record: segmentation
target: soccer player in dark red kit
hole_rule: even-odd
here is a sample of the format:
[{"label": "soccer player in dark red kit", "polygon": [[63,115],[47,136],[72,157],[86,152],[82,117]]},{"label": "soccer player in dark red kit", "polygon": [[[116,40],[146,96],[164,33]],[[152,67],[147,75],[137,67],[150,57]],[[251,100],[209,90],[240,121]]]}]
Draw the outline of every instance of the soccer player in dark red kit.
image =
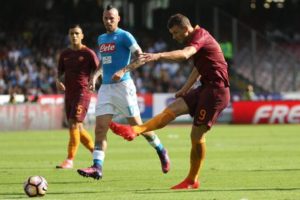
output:
[{"label": "soccer player in dark red kit", "polygon": [[[191,133],[190,169],[188,174],[184,180],[170,189],[197,189],[200,184],[198,179],[200,169],[204,161],[206,152],[205,137],[205,133],[213,126],[222,110],[226,108],[230,100],[229,82],[227,64],[224,58],[221,48],[214,38],[204,29],[198,26],[193,27],[187,17],[181,14],[175,14],[169,18],[168,24],[168,28],[174,40],[185,45],[184,49],[158,53],[143,53],[140,57],[140,63],[162,60],[181,61],[193,58],[194,67],[185,84],[175,95],[176,100],[172,103],[159,114],[143,124],[136,126],[121,125],[113,122],[110,127],[115,133],[120,135],[126,139],[131,140],[142,133],[164,127],[178,116],[185,114],[189,114],[194,118]],[[201,85],[196,88],[191,87],[200,77]],[[139,67],[131,65],[131,69]]]},{"label": "soccer player in dark red kit", "polygon": [[84,37],[82,29],[79,25],[74,25],[69,28],[69,37],[71,46],[62,52],[59,59],[57,80],[56,81],[56,85],[58,89],[65,92],[65,110],[69,125],[69,135],[70,133],[68,148],[68,154],[67,159],[63,161],[60,165],[56,166],[57,168],[66,169],[73,168],[73,161],[80,143],[81,142],[92,154],[94,147],[94,142],[90,135],[85,129],[83,125],[83,121],[87,113],[92,93],[90,92],[89,84],[91,77],[98,68],[99,62],[95,52],[81,43]]}]

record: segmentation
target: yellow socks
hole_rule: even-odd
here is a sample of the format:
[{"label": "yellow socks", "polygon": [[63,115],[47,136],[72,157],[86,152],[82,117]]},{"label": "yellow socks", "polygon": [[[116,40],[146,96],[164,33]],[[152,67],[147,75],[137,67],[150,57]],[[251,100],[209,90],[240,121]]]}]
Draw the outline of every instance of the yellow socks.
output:
[{"label": "yellow socks", "polygon": [[73,160],[77,152],[78,147],[80,142],[80,133],[78,128],[76,129],[69,129],[69,134],[70,134],[69,138],[68,151],[68,157],[66,157],[70,160]]},{"label": "yellow socks", "polygon": [[132,126],[133,129],[135,133],[139,134],[150,131],[154,130],[159,129],[165,126],[170,122],[176,118],[176,117],[175,113],[171,110],[167,108],[163,111],[163,112],[157,115],[143,124],[143,125]]},{"label": "yellow socks", "polygon": [[198,180],[199,172],[204,162],[205,157],[206,153],[206,147],[205,138],[203,138],[199,143],[198,141],[192,144],[192,146],[190,156],[190,169],[187,179],[191,180],[196,181]]},{"label": "yellow socks", "polygon": [[94,149],[94,142],[92,138],[88,132],[83,128],[82,129],[80,132],[80,142],[92,153]]}]

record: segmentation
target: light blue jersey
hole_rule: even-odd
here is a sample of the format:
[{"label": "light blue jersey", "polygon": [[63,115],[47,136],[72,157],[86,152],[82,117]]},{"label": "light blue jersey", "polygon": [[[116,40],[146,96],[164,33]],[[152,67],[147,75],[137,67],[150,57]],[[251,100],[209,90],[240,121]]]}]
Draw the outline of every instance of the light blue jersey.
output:
[{"label": "light blue jersey", "polygon": [[[115,32],[111,33],[107,33],[103,34],[98,37],[98,43],[101,62],[103,70],[103,77],[102,84],[107,84],[116,83],[112,80],[112,76],[114,73],[130,63],[131,56],[131,52],[136,51],[139,47],[134,37],[128,32],[122,29],[118,28]],[[130,73],[128,71],[122,78],[119,82],[126,80],[131,79]]]}]

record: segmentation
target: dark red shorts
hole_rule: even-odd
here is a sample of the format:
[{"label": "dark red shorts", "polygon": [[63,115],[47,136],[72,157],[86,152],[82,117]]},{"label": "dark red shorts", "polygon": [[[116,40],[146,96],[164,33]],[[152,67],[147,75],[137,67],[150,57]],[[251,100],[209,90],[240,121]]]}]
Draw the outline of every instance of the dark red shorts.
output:
[{"label": "dark red shorts", "polygon": [[229,87],[221,88],[216,88],[209,86],[203,87],[205,86],[201,86],[191,91],[183,97],[184,100],[188,106],[189,110],[189,114],[194,118],[193,124],[196,126],[202,125],[206,125],[210,128],[216,121],[221,111],[225,109],[230,101],[230,92]]},{"label": "dark red shorts", "polygon": [[80,122],[84,121],[84,119],[87,113],[90,102],[90,98],[84,97],[86,98],[75,98],[65,99],[65,110],[68,121],[70,119],[74,119],[78,122]]}]

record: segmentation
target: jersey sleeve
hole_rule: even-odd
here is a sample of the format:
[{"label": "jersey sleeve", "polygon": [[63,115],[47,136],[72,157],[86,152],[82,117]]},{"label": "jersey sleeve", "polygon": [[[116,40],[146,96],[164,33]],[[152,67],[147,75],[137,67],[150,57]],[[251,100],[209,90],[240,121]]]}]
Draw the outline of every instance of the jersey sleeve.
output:
[{"label": "jersey sleeve", "polygon": [[60,75],[64,74],[65,70],[64,64],[63,60],[64,62],[64,54],[65,56],[64,52],[59,56],[58,67],[58,75]]},{"label": "jersey sleeve", "polygon": [[94,70],[98,69],[99,65],[99,61],[97,56],[95,52],[92,50],[90,50],[91,54],[90,52],[91,58],[91,66]]},{"label": "jersey sleeve", "polygon": [[98,61],[101,61],[101,56],[100,49],[101,39],[101,35],[100,35],[97,40],[97,43],[98,47],[96,53],[97,51]]},{"label": "jersey sleeve", "polygon": [[123,38],[124,42],[124,43],[127,48],[129,48],[132,53],[136,51],[138,50],[136,49],[140,49],[140,48],[136,40],[131,33],[127,32],[126,31]]},{"label": "jersey sleeve", "polygon": [[186,46],[191,46],[195,47],[197,51],[203,47],[205,43],[205,32],[201,31],[197,31],[193,36],[189,43],[188,42]]}]

